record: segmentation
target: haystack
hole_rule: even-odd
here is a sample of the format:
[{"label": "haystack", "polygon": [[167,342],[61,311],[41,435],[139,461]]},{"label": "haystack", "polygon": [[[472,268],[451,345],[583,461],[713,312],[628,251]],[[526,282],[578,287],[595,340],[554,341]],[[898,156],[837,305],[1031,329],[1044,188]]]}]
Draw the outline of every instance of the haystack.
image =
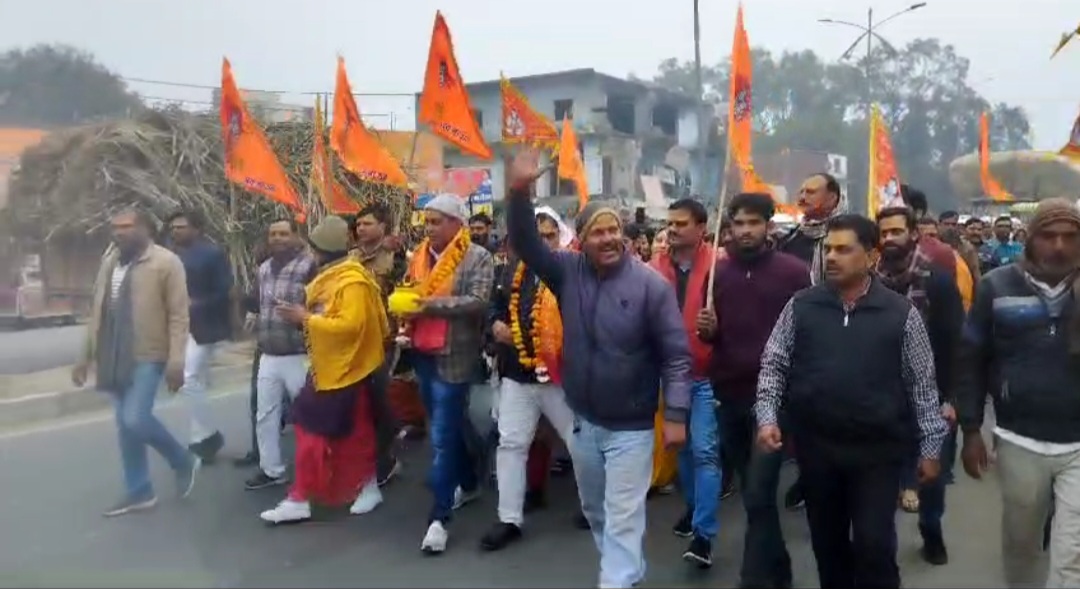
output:
[{"label": "haystack", "polygon": [[[61,243],[78,244],[66,247],[103,251],[108,238],[106,229],[109,217],[115,211],[134,204],[145,208],[161,219],[179,209],[199,211],[207,220],[207,234],[227,249],[238,282],[245,288],[253,275],[256,248],[264,241],[267,222],[290,215],[285,209],[228,182],[224,176],[220,126],[216,116],[170,109],[144,111],[131,118],[62,131],[49,135],[41,144],[26,151],[10,181],[8,207],[0,213],[3,229],[23,251],[36,251]],[[307,199],[312,142],[311,125],[300,122],[272,125],[266,131],[296,190]],[[354,199],[363,204],[377,200],[390,208],[395,219],[407,223],[412,199],[402,190],[364,182],[336,167],[335,175]],[[309,224],[319,220],[323,211],[319,203],[310,203]]]}]

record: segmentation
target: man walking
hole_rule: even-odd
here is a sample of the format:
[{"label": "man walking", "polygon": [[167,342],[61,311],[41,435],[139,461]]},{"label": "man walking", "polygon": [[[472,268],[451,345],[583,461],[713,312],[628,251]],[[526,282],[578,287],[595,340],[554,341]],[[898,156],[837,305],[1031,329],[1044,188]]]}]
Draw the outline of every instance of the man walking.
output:
[{"label": "man walking", "polygon": [[259,304],[255,327],[257,344],[261,353],[256,380],[256,409],[255,428],[260,470],[245,482],[245,489],[255,490],[288,483],[285,464],[281,454],[281,417],[286,401],[297,398],[306,380],[308,369],[307,347],[301,327],[284,319],[276,310],[281,305],[305,305],[305,287],[316,274],[317,266],[313,257],[304,250],[296,224],[290,220],[281,220],[270,224],[268,231],[268,249],[271,256],[258,267],[256,284]]},{"label": "man walking", "polygon": [[430,199],[424,210],[426,239],[417,247],[410,261],[408,275],[421,293],[421,311],[407,325],[414,367],[420,382],[421,393],[429,418],[433,456],[428,481],[434,497],[427,531],[421,543],[422,552],[438,555],[445,551],[448,540],[447,526],[453,509],[478,498],[480,490],[478,476],[467,447],[467,410],[470,386],[475,375],[484,338],[484,318],[494,281],[493,258],[486,249],[473,243],[465,226],[467,214],[460,198],[450,194],[442,194]]},{"label": "man walking", "polygon": [[212,412],[207,394],[210,363],[219,344],[231,338],[231,291],[233,279],[229,263],[223,250],[203,235],[204,221],[200,214],[180,211],[167,218],[173,249],[184,265],[190,302],[190,332],[186,350],[184,385],[181,391],[191,410],[190,450],[207,462],[212,461],[224,445],[223,436],[214,424]]},{"label": "man walking", "polygon": [[[782,402],[799,446],[797,455],[805,496],[812,543],[822,587],[848,589],[859,587],[898,588],[901,580],[896,561],[895,508],[901,468],[915,439],[920,440],[919,482],[927,483],[937,477],[939,452],[948,428],[941,416],[934,376],[933,358],[924,323],[910,302],[871,277],[873,254],[880,236],[873,221],[857,215],[840,215],[829,220],[823,244],[826,281],[797,294],[784,308],[764,350],[755,409],[759,425],[758,442],[768,452],[781,450],[781,432],[776,415]],[[842,354],[858,350],[858,360]]]},{"label": "man walking", "polygon": [[674,534],[691,540],[683,555],[684,559],[706,569],[712,565],[712,542],[718,531],[717,511],[722,485],[719,461],[720,443],[713,388],[707,377],[712,345],[702,340],[702,329],[711,314],[705,307],[707,284],[714,257],[713,248],[703,240],[707,226],[708,212],[700,202],[692,199],[681,199],[669,206],[667,228],[669,249],[651,260],[650,265],[661,273],[674,288],[688,337],[692,359],[692,383],[687,437],[688,443],[680,450],[678,472],[687,509],[674,528]]},{"label": "man walking", "polygon": [[734,196],[728,207],[727,215],[731,223],[732,240],[716,272],[713,308],[704,330],[713,344],[711,372],[714,389],[722,404],[719,410],[724,450],[731,470],[739,478],[747,520],[739,586],[747,589],[791,587],[792,567],[780,525],[777,498],[783,454],[755,450],[756,428],[753,409],[763,349],[781,311],[794,294],[810,285],[808,266],[795,256],[772,250],[767,242],[775,206],[770,195],[747,193]]},{"label": "man walking", "polygon": [[671,446],[684,442],[691,383],[691,355],[686,331],[674,292],[659,273],[632,259],[624,246],[621,221],[617,212],[601,202],[588,203],[578,215],[575,223],[582,251],[549,251],[538,235],[530,195],[531,184],[540,176],[538,151],[527,149],[517,155],[509,172],[508,233],[512,248],[558,298],[563,326],[563,383],[568,403],[578,416],[571,452],[583,510],[600,554],[599,587],[628,589],[644,580],[645,564],[642,545],[646,522],[645,501],[651,478],[654,438],[653,421],[658,405],[657,391],[661,384],[665,399],[664,441]]},{"label": "man walking", "polygon": [[[397,272],[394,255],[385,245],[390,220],[388,211],[381,206],[369,205],[357,214],[350,230],[356,246],[351,253],[372,273],[380,287],[384,301],[393,290],[400,277]],[[387,343],[387,363],[373,374],[370,385],[372,412],[375,419],[377,446],[377,478],[379,486],[385,485],[400,471],[401,465],[394,452],[399,426],[387,400],[392,376],[390,363],[395,355],[391,338]],[[396,333],[396,326],[392,321],[390,334]]]},{"label": "man walking", "polygon": [[944,565],[949,560],[941,523],[945,508],[945,490],[952,477],[952,466],[955,461],[955,412],[952,399],[955,354],[965,314],[960,294],[954,281],[924,256],[918,244],[927,237],[917,234],[915,213],[907,207],[894,207],[881,210],[876,217],[881,236],[880,257],[876,270],[877,276],[886,287],[907,299],[924,320],[933,356],[942,414],[949,425],[949,432],[944,442],[941,454],[941,475],[927,485],[917,485],[916,459],[918,455],[913,445],[910,463],[906,464],[902,473],[902,490],[904,507],[914,498],[917,505],[911,507],[919,514],[919,530],[923,540],[922,557],[931,564]]},{"label": "man walking", "polygon": [[[996,424],[994,431],[998,472],[1002,494],[1002,560],[1008,587],[1080,587],[1080,450],[1080,374],[1076,369],[1080,347],[1076,291],[1080,265],[1080,212],[1066,199],[1050,199],[1040,202],[1030,223],[1030,232],[1022,260],[983,275],[962,336],[957,387],[958,413],[964,440],[962,454],[965,472],[979,480],[988,465],[987,450],[981,434],[987,390],[993,399]],[[1049,575],[1040,557],[1045,522],[1052,505],[1056,507],[1049,541]]]},{"label": "man walking", "polygon": [[189,326],[189,301],[183,265],[176,255],[152,242],[154,220],[140,210],[128,209],[112,215],[111,226],[114,250],[105,256],[96,279],[87,338],[71,378],[77,387],[85,384],[92,363],[96,376],[96,388],[113,397],[124,474],[125,496],[103,514],[108,517],[150,509],[158,503],[149,472],[147,447],[151,446],[167,461],[175,474],[179,497],[186,498],[193,489],[200,459],[181,446],[152,412],[163,376],[170,392],[177,392],[183,384],[184,358]]}]

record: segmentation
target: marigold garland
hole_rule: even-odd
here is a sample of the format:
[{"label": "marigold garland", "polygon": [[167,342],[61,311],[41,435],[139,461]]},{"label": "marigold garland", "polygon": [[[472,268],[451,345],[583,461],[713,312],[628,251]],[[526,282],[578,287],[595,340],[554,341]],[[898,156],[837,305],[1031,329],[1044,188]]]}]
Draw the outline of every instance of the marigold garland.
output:
[{"label": "marigold garland", "polygon": [[[510,326],[513,342],[518,355],[518,360],[522,367],[534,370],[539,381],[544,382],[548,381],[547,368],[537,356],[530,356],[525,343],[525,336],[520,319],[521,289],[525,275],[526,267],[523,262],[518,262],[512,281],[509,306]],[[544,286],[540,283],[530,312],[531,326],[529,337],[535,355],[541,350],[543,345],[541,319],[541,297]]]},{"label": "marigold garland", "polygon": [[[434,296],[448,291],[458,267],[462,261],[468,249],[471,242],[468,231],[463,228],[450,242],[432,269],[420,282],[418,286],[419,295],[423,298]],[[429,239],[425,238],[421,243],[417,251],[426,256],[431,255]]]}]

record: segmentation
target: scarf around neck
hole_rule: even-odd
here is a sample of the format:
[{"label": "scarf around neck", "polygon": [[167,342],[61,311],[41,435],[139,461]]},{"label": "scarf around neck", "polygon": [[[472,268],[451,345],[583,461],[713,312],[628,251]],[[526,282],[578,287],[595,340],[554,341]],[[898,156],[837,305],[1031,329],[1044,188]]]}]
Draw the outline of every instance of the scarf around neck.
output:
[{"label": "scarf around neck", "polygon": [[890,268],[883,259],[878,261],[876,271],[881,282],[889,289],[906,297],[925,320],[929,307],[929,302],[926,290],[926,281],[930,274],[931,265],[929,260],[916,244],[909,253],[903,265],[898,265],[901,269]]}]

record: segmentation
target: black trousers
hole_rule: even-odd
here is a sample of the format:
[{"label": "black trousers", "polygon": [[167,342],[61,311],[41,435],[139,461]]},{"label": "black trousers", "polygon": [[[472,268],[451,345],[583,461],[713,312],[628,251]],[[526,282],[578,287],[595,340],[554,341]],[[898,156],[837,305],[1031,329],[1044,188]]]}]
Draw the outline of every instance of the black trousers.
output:
[{"label": "black trousers", "polygon": [[257,411],[257,378],[261,357],[261,353],[256,346],[252,367],[250,383],[249,409],[251,452],[257,459],[259,455],[256,433]]},{"label": "black trousers", "polygon": [[807,516],[821,587],[835,589],[899,589],[900,575],[896,560],[896,505],[901,467],[900,461],[886,461],[865,465],[842,463],[820,455],[816,448],[802,444],[797,455],[806,502]]},{"label": "black trousers", "polygon": [[387,360],[372,376],[370,392],[370,397],[376,435],[377,453],[377,474],[380,480],[387,476],[392,470],[396,462],[396,458],[394,450],[400,426],[389,404],[389,391],[392,378],[389,364],[390,360],[389,355]]}]

